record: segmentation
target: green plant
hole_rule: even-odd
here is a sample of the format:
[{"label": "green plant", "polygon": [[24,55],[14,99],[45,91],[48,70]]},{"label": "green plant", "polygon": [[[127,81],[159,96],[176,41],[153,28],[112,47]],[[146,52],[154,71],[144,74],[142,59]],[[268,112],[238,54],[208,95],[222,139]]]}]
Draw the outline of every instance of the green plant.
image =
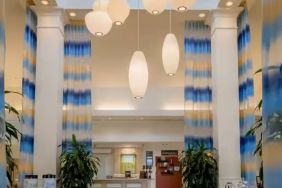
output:
[{"label": "green plant", "polygon": [[68,150],[63,152],[60,157],[60,181],[62,188],[87,188],[90,184],[90,186],[93,185],[94,181],[94,176],[96,176],[98,172],[99,160],[96,156],[95,158],[92,153],[86,149],[86,146],[77,142],[75,135],[72,136],[72,141],[71,146]]},{"label": "green plant", "polygon": [[181,166],[182,170],[182,178],[183,184],[185,188],[217,188],[218,184],[218,165],[213,153],[208,150],[203,146],[198,146],[200,147],[191,147],[189,148],[185,151],[183,151],[180,157]]},{"label": "green plant", "polygon": [[[12,140],[14,139],[18,141],[19,141],[19,135],[21,135],[21,134],[17,128],[11,123],[5,120],[6,131],[5,136],[6,152],[7,170],[7,176],[10,185],[13,185],[13,173],[17,165],[13,156],[12,147]],[[7,102],[5,102],[5,109],[8,113],[16,116],[19,122],[20,122],[20,113],[11,105]],[[8,94],[16,94],[21,95],[21,93],[10,91],[5,91],[5,95]]]}]

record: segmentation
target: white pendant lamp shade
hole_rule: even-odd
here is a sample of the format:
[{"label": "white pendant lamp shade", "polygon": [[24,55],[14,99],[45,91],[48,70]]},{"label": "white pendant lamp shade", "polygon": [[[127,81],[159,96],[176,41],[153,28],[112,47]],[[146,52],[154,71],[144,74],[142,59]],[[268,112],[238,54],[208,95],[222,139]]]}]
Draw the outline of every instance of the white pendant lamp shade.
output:
[{"label": "white pendant lamp shade", "polygon": [[154,15],[157,15],[161,13],[165,10],[167,4],[167,0],[143,0],[144,8],[150,13]]},{"label": "white pendant lamp shade", "polygon": [[179,12],[183,12],[187,11],[187,10],[192,8],[192,7],[196,1],[197,0],[170,0],[172,1],[172,5],[173,9]]},{"label": "white pendant lamp shade", "polygon": [[132,57],[129,68],[129,83],[131,91],[135,99],[142,99],[146,92],[148,83],[148,68],[147,64],[146,59],[143,52],[141,51],[135,51]]},{"label": "white pendant lamp shade", "polygon": [[89,12],[85,17],[85,22],[87,27],[90,32],[91,33],[96,36],[103,36],[107,34],[111,29],[112,25],[112,21],[110,17],[106,11],[96,10],[95,11]]},{"label": "white pendant lamp shade", "polygon": [[170,33],[166,35],[163,45],[162,51],[162,55],[163,65],[166,73],[170,76],[172,76],[176,74],[179,64],[179,55],[180,57],[179,46],[177,40],[174,34]]},{"label": "white pendant lamp shade", "polygon": [[122,25],[125,21],[126,19],[129,15],[130,11],[129,7],[127,3],[127,0],[111,0],[108,6],[108,12],[111,18],[113,23],[117,25]]}]

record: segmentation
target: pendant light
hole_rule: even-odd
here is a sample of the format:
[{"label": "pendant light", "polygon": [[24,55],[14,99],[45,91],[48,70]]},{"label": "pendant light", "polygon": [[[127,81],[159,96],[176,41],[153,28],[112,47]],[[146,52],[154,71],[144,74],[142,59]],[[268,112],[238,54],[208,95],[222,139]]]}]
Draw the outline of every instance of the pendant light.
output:
[{"label": "pendant light", "polygon": [[85,22],[88,30],[89,30],[89,32],[96,36],[100,37],[105,35],[110,32],[110,31],[112,27],[112,21],[108,13],[104,10],[103,6],[101,6],[100,0],[99,0],[98,5],[96,9],[86,14],[85,18]]},{"label": "pendant light", "polygon": [[179,47],[176,36],[171,32],[171,11],[170,9],[169,17],[170,33],[167,34],[164,41],[162,51],[162,57],[164,69],[167,75],[172,76],[173,76],[176,74],[179,64],[179,55],[180,57]]},{"label": "pendant light", "polygon": [[143,0],[144,8],[150,13],[154,15],[158,15],[162,13],[165,9],[167,4],[167,0]]},{"label": "pendant light", "polygon": [[111,0],[108,6],[108,12],[112,20],[115,25],[122,25],[125,21],[128,16],[129,16],[130,10],[129,6],[128,5],[127,0]]},{"label": "pendant light", "polygon": [[179,12],[184,12],[189,10],[187,9],[191,9],[191,8],[194,4],[197,1],[195,0],[170,0],[172,1],[172,5],[173,9]]},{"label": "pendant light", "polygon": [[140,49],[140,28],[139,4],[139,0],[138,1],[138,47],[137,51],[135,51],[132,57],[129,68],[129,84],[132,94],[133,95],[135,99],[142,99],[144,96],[146,92],[148,83],[148,68],[146,59],[144,54]]}]

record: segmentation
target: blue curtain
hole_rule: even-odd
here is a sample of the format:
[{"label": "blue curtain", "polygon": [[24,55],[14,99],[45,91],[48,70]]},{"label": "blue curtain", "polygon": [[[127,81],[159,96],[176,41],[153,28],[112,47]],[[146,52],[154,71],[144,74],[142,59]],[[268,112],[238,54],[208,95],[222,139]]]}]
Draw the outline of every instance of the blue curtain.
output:
[{"label": "blue curtain", "polygon": [[5,149],[6,151],[5,142],[5,111],[4,90],[4,74],[5,54],[5,37],[4,8],[4,0],[0,0],[0,188],[6,188],[7,184],[6,177],[6,154]]},{"label": "blue curtain", "polygon": [[282,50],[282,0],[263,0],[263,36],[262,40],[263,46],[263,120],[265,128],[263,135],[263,144],[264,178],[264,186],[267,188],[281,188],[282,184]]},{"label": "blue curtain", "polygon": [[189,146],[195,146],[204,145],[208,149],[212,149],[213,147],[212,129],[213,125],[212,114],[212,100],[211,77],[211,34],[210,27],[204,24],[204,22],[186,22],[185,27],[185,56],[186,60],[185,79],[185,146],[186,150]]},{"label": "blue curtain", "polygon": [[35,94],[36,56],[37,34],[36,35],[37,18],[34,12],[29,8],[27,8],[26,13],[26,23],[24,35],[25,49],[23,61],[23,68],[22,91],[23,96],[22,103],[22,133],[20,145],[20,154],[19,175],[20,184],[23,183],[24,176],[27,174],[33,174],[33,165],[34,143],[34,116]]},{"label": "blue curtain", "polygon": [[242,176],[252,187],[256,187],[256,157],[254,154],[256,147],[256,139],[255,135],[246,136],[247,132],[254,126],[256,120],[255,119],[254,110],[255,112],[254,95],[253,68],[253,64],[251,56],[251,50],[250,46],[251,42],[251,35],[249,23],[247,9],[240,14],[238,18],[238,25],[239,29],[238,34],[239,73],[239,88],[240,110],[240,120],[241,142],[241,162]]},{"label": "blue curtain", "polygon": [[63,95],[64,102],[63,125],[63,151],[67,150],[71,141],[73,133],[75,135],[78,141],[86,145],[89,150],[92,151],[92,118],[91,85],[91,35],[84,24],[69,24],[65,26],[65,54],[64,77],[64,97]]}]

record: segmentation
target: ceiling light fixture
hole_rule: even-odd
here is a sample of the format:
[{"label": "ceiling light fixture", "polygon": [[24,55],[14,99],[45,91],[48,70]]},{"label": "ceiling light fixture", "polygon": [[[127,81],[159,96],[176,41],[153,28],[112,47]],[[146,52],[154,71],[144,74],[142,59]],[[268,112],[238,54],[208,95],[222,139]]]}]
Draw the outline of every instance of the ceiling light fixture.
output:
[{"label": "ceiling light fixture", "polygon": [[74,12],[70,12],[69,15],[71,17],[75,17],[76,15],[76,13]]},{"label": "ceiling light fixture", "polygon": [[191,8],[194,4],[196,0],[173,0],[171,1],[172,5],[172,8],[177,11],[180,12],[184,12],[189,10],[187,9],[191,9]]},{"label": "ceiling light fixture", "polygon": [[228,1],[227,3],[226,1],[226,6],[229,7],[233,6],[234,3],[232,1]]},{"label": "ceiling light fixture", "polygon": [[108,6],[108,12],[112,20],[115,25],[122,25],[125,21],[129,15],[130,11],[130,9],[128,5],[127,0],[111,0]]},{"label": "ceiling light fixture", "polygon": [[158,15],[162,13],[164,11],[167,4],[167,0],[143,0],[144,8],[150,13],[154,15]]},{"label": "ceiling light fixture", "polygon": [[162,54],[163,66],[165,71],[168,76],[173,76],[176,74],[179,64],[179,55],[180,57],[179,47],[176,36],[172,33],[171,28],[171,14],[172,10],[170,10],[169,17],[169,25],[170,31],[166,36],[163,45],[162,50]]},{"label": "ceiling light fixture", "polygon": [[129,68],[129,85],[132,93],[135,99],[142,99],[144,96],[146,92],[148,84],[148,78],[149,76],[147,62],[144,54],[140,49],[140,27],[139,2],[141,0],[138,0],[138,23],[137,21],[138,27],[138,31],[137,36],[138,34],[137,43],[138,43],[137,47],[137,51],[135,51],[132,57]]},{"label": "ceiling light fixture", "polygon": [[49,1],[47,0],[41,0],[41,4],[44,5],[49,5]]},{"label": "ceiling light fixture", "polygon": [[206,14],[205,13],[201,13],[200,12],[199,17],[202,18],[206,17]]},{"label": "ceiling light fixture", "polygon": [[100,4],[100,0],[99,3],[98,9],[92,11],[86,14],[85,18],[85,22],[89,32],[98,37],[104,36],[105,35],[109,33],[112,27],[112,21],[108,13],[101,8]]}]

